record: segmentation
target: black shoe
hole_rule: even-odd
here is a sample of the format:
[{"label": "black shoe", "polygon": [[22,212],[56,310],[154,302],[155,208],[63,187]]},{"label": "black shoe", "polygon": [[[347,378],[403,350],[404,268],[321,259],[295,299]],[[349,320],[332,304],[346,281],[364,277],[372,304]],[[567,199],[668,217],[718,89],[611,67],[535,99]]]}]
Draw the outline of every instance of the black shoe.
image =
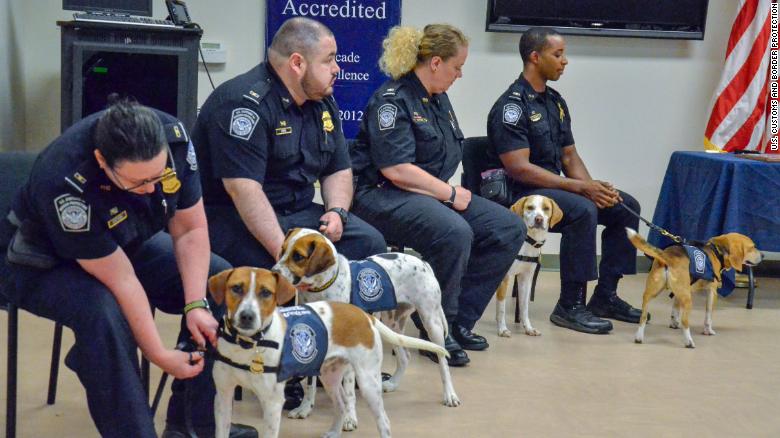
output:
[{"label": "black shoe", "polygon": [[302,402],[304,396],[304,392],[300,378],[292,378],[286,382],[284,390],[285,401],[283,407],[284,410],[291,410],[297,408]]},{"label": "black shoe", "polygon": [[[602,318],[606,318],[618,320],[630,323],[639,323],[641,315],[641,310],[633,307],[615,294],[610,295],[607,297],[594,293],[587,305],[586,309],[596,316]],[[648,313],[648,320],[651,318]]]},{"label": "black shoe", "polygon": [[[467,354],[456,340],[449,334],[445,338],[445,348],[451,356],[447,360],[449,367],[462,367],[466,365],[471,361]],[[418,350],[420,355],[427,357],[435,363],[438,363],[438,357],[435,353],[424,350]],[[424,329],[420,331],[420,339],[429,340],[427,333]]]},{"label": "black shoe", "polygon": [[559,301],[550,317],[550,321],[556,325],[578,331],[591,334],[605,334],[612,330],[613,327],[611,322],[597,317],[587,310],[583,304],[577,304],[568,308],[563,307]]},{"label": "black shoe", "polygon": [[[257,430],[253,427],[246,425],[232,423],[230,428],[229,437],[232,438],[258,438],[259,435]],[[160,438],[189,438],[192,436],[185,426],[167,424]],[[215,432],[213,426],[208,428],[204,427],[194,427],[192,431],[198,438],[210,438],[215,436]]]},{"label": "black shoe", "polygon": [[458,324],[453,324],[453,330],[452,335],[464,350],[482,351],[489,347],[487,340],[483,337],[474,333],[470,330]]}]

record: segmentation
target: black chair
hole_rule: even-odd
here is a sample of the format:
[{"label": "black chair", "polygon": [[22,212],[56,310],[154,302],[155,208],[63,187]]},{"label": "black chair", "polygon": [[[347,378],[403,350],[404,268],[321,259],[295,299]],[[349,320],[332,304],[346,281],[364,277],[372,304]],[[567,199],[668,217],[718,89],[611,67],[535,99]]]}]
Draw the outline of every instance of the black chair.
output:
[{"label": "black chair", "polygon": [[[490,168],[487,152],[490,143],[487,136],[481,137],[471,137],[464,140],[463,147],[463,155],[462,162],[463,172],[461,178],[461,185],[473,193],[480,194],[481,173]],[[512,294],[515,299],[515,323],[521,323],[520,317],[519,296],[517,283],[515,283]],[[534,296],[535,288],[532,288],[530,299],[533,302]]]}]

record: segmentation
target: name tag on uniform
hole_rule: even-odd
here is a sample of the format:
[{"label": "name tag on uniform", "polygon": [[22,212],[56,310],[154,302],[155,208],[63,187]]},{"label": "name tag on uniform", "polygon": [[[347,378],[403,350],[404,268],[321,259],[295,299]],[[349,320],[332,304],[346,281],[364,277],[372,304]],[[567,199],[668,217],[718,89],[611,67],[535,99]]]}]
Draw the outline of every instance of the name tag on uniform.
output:
[{"label": "name tag on uniform", "polygon": [[122,222],[127,219],[128,215],[127,211],[125,210],[111,218],[107,223],[109,229],[111,229],[115,227]]},{"label": "name tag on uniform", "polygon": [[275,133],[277,136],[284,135],[292,134],[292,127],[279,127],[275,129]]}]

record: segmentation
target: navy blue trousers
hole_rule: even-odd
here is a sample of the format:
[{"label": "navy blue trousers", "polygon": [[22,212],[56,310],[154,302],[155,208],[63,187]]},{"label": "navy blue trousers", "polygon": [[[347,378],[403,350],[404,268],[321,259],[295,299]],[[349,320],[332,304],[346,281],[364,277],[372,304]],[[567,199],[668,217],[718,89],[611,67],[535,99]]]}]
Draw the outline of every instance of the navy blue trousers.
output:
[{"label": "navy blue trousers", "polygon": [[[252,266],[270,269],[275,263],[275,259],[255,238],[246,227],[235,208],[231,206],[206,206],[212,250],[227,260],[234,266]],[[356,216],[350,213],[341,238],[335,245],[338,251],[350,260],[359,260],[375,254],[387,252],[387,248],[384,238],[376,229]],[[312,203],[308,208],[288,214],[276,214],[283,233],[297,227],[319,229],[319,218],[326,212],[321,204]]]},{"label": "navy blue trousers", "polygon": [[[66,356],[65,364],[76,372],[86,391],[89,410],[100,434],[105,437],[157,437],[146,393],[139,376],[139,363],[136,343],[128,323],[112,293],[100,282],[71,260],[45,271],[9,264],[8,268],[15,282],[15,295],[11,297],[21,308],[39,316],[59,322],[70,328],[75,336],[75,344]],[[164,313],[181,314],[185,298],[170,236],[162,231],[143,244],[130,260],[151,304]],[[185,412],[190,410],[192,425],[212,427],[214,423],[213,407],[215,390],[211,373],[213,362],[207,361],[205,370],[193,379],[173,381],[167,419],[168,423],[185,424]],[[231,267],[220,257],[212,255],[209,270],[211,275]],[[178,342],[191,339],[183,317]],[[220,319],[223,311],[211,304],[215,318]],[[173,340],[165,340],[173,347]]]},{"label": "navy blue trousers", "polygon": [[[618,204],[610,208],[600,209],[590,200],[580,195],[557,189],[531,189],[515,195],[515,200],[528,195],[537,194],[552,198],[563,211],[563,219],[549,231],[561,234],[560,253],[560,277],[562,282],[585,282],[597,279],[611,283],[603,285],[610,291],[614,291],[618,280],[625,274],[636,274],[636,249],[627,238],[625,228],[638,229],[639,219]],[[596,241],[597,225],[605,225],[602,235],[602,257],[597,269]],[[621,196],[627,206],[639,213],[640,209],[639,203],[630,194],[620,191]]]},{"label": "navy blue trousers", "polygon": [[353,211],[379,230],[391,242],[415,249],[432,267],[442,289],[442,306],[448,321],[457,323],[471,330],[481,316],[518,252],[526,235],[526,228],[521,219],[500,205],[475,195],[467,209],[461,212],[453,210],[432,197],[405,191],[387,185],[361,189],[355,195]]}]

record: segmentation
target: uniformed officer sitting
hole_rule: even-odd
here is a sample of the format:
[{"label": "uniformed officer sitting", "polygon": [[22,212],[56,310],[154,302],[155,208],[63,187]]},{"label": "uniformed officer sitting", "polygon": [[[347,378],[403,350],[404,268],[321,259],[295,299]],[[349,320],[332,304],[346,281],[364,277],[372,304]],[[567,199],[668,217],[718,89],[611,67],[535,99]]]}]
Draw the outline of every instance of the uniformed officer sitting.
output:
[{"label": "uniformed officer sitting", "polygon": [[462,141],[464,137],[446,92],[455,80],[459,78],[468,53],[468,41],[461,31],[449,25],[431,24],[422,31],[409,27],[394,28],[385,41],[380,65],[393,79],[383,84],[370,98],[352,155],[355,172],[358,176],[354,211],[380,230],[389,240],[414,248],[431,264],[442,290],[442,306],[450,327],[445,346],[451,355],[449,362],[451,366],[463,366],[470,360],[464,350],[485,350],[488,346],[487,340],[472,331],[522,244],[526,229],[520,219],[501,206],[473,194],[465,188],[448,184],[462,158]]},{"label": "uniformed officer sitting", "polygon": [[[622,274],[636,274],[636,251],[626,237],[625,227],[637,229],[638,219],[621,206],[620,202],[639,212],[639,204],[633,197],[616,189],[608,182],[593,180],[577,152],[572,134],[570,113],[565,101],[558,92],[546,85],[548,81],[558,80],[567,64],[564,38],[552,29],[531,28],[522,35],[519,47],[524,66],[522,73],[498,99],[489,113],[487,125],[490,144],[488,154],[493,167],[503,167],[511,178],[510,183],[514,200],[530,194],[540,194],[554,199],[563,211],[563,219],[550,231],[561,233],[560,260],[561,296],[550,318],[556,325],[588,333],[606,333],[612,329],[612,322],[600,318],[609,318],[638,323],[641,312],[616,296],[617,285]],[[598,224],[607,226],[602,234],[602,259],[596,272],[596,228]],[[587,280],[599,280],[591,299],[586,308],[585,303]]]},{"label": "uniformed officer sitting", "polygon": [[[336,42],[332,33],[327,27],[313,20],[299,17],[286,21],[276,33],[268,50],[268,61],[218,87],[203,105],[193,132],[193,141],[200,160],[205,203],[213,250],[236,266],[246,265],[270,268],[279,256],[286,230],[297,227],[318,229],[334,242],[339,252],[352,260],[387,251],[383,237],[377,230],[348,212],[352,200],[353,186],[351,165],[337,105],[332,96],[334,82],[339,69],[335,61]],[[324,206],[313,202],[314,184],[319,178]]]},{"label": "uniformed officer sitting", "polygon": [[[153,420],[139,374],[137,347],[152,362],[174,377],[164,437],[190,436],[185,430],[185,404],[189,404],[191,424],[198,436],[214,436],[213,400],[215,393],[210,364],[199,355],[166,348],[155,326],[150,305],[167,313],[184,313],[178,342],[193,339],[197,344],[216,343],[218,308],[212,317],[206,301],[207,276],[231,267],[226,261],[210,253],[195,154],[182,124],[170,115],[124,100],[76,123],[39,154],[28,181],[12,202],[12,212],[3,225],[17,229],[8,249],[8,269],[15,284],[15,296],[10,297],[23,309],[66,325],[75,333],[75,344],[64,361],[76,373],[86,390],[89,410],[100,434],[105,437],[157,437]],[[257,437],[255,429],[245,427],[233,430],[231,436]],[[185,385],[189,385],[189,397],[185,400]]]}]

